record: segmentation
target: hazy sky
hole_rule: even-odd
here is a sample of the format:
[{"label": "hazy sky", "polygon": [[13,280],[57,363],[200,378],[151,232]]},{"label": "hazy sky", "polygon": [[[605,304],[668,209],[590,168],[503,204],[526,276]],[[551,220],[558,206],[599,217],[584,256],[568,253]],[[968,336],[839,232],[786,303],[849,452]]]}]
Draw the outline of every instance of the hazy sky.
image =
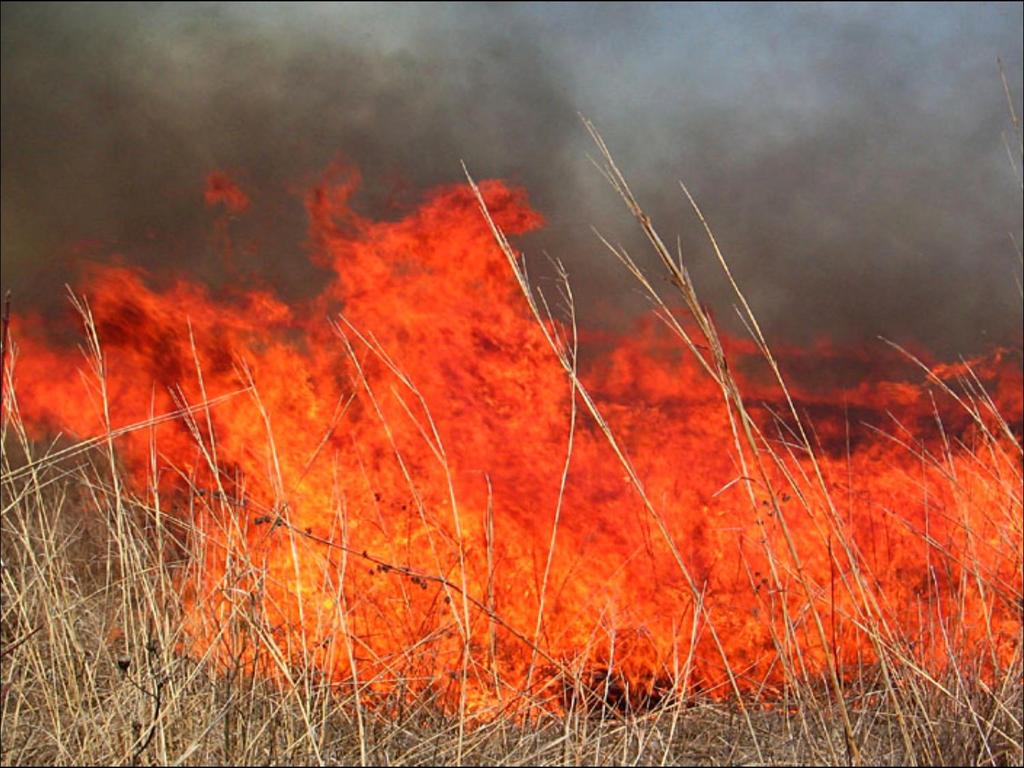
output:
[{"label": "hazy sky", "polygon": [[1021,339],[1021,299],[1013,280],[1019,265],[1010,236],[1020,241],[1022,200],[1000,136],[1012,128],[995,58],[1001,55],[1019,111],[1022,100],[1022,4],[906,5],[370,5],[2,4],[2,281],[20,305],[55,305],[82,255],[100,259],[115,252],[147,266],[175,264],[213,285],[221,278],[201,189],[208,171],[228,169],[252,196],[255,206],[243,225],[261,248],[250,267],[289,297],[315,293],[323,276],[305,262],[301,191],[337,156],[358,164],[367,178],[362,210],[387,216],[433,184],[459,181],[461,158],[478,178],[500,176],[525,185],[550,224],[524,243],[531,254],[546,250],[567,262],[588,324],[622,324],[643,305],[626,276],[596,242],[591,225],[642,250],[627,215],[588,160],[591,146],[576,113],[593,118],[668,240],[680,236],[699,287],[725,321],[731,301],[675,182],[684,179],[705,209],[758,315],[774,338],[804,341],[826,335],[852,341],[884,334],[952,354]]}]

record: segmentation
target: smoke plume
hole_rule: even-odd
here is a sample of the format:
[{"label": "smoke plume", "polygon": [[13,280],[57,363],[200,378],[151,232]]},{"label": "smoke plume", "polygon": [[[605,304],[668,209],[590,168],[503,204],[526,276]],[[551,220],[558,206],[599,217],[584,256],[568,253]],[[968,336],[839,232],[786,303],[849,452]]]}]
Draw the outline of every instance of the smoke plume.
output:
[{"label": "smoke plume", "polygon": [[[521,241],[543,278],[543,252],[566,262],[587,328],[624,328],[644,305],[622,270],[598,242],[591,227],[641,253],[644,248],[621,205],[586,157],[592,149],[577,114],[593,119],[666,238],[678,238],[698,286],[725,326],[734,328],[730,294],[676,182],[684,179],[702,206],[770,338],[800,343],[823,337],[857,343],[882,334],[949,355],[1020,341],[1021,302],[1012,277],[1019,268],[1011,238],[1021,238],[1021,193],[1000,134],[1017,147],[996,62],[1000,55],[1018,110],[1022,102],[1022,5],[959,6],[541,6],[55,5],[7,3],[2,8],[2,281],[19,305],[50,311],[65,304],[62,288],[84,259],[123,259],[162,274],[181,271],[214,285],[240,279],[270,286],[286,298],[314,295],[325,277],[304,255],[306,224],[301,195],[329,164],[342,161],[364,176],[356,207],[379,218],[397,215],[433,185],[460,181],[462,159],[477,178],[500,177],[525,186],[548,226]],[[211,171],[228,174],[252,201],[246,211],[221,231],[202,194]],[[230,270],[219,256],[227,236],[233,248]]]}]

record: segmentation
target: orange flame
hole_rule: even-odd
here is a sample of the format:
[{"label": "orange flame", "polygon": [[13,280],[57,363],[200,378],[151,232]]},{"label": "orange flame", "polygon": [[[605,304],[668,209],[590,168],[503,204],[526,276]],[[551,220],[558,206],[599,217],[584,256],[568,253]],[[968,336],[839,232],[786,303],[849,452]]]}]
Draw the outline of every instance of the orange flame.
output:
[{"label": "orange flame", "polygon": [[[341,684],[360,679],[386,693],[402,683],[481,710],[527,688],[557,709],[574,672],[612,698],[658,697],[675,686],[725,695],[728,668],[743,691],[777,692],[798,671],[781,662],[795,645],[810,675],[833,663],[841,672],[877,658],[878,644],[900,638],[927,670],[945,664],[936,621],[957,616],[953,641],[966,648],[990,638],[1000,664],[1010,658],[1021,630],[1020,454],[981,443],[978,424],[910,363],[891,363],[896,376],[840,390],[801,375],[794,392],[799,410],[811,415],[826,498],[804,452],[771,414],[784,412],[752,344],[726,341],[755,416],[781,460],[767,468],[773,488],[743,477],[721,391],[674,342],[648,322],[612,341],[610,352],[581,372],[701,590],[694,595],[603,434],[583,413],[570,425],[572,388],[526,307],[468,187],[443,187],[399,220],[378,222],[359,216],[347,205],[359,176],[337,172],[307,196],[313,259],[336,274],[313,301],[290,307],[269,292],[243,291],[220,297],[183,277],[157,291],[140,268],[96,265],[84,284],[102,349],[102,377],[73,375],[75,355],[26,326],[16,376],[20,410],[30,426],[89,437],[190,406],[187,415],[124,434],[115,444],[136,489],[159,495],[165,513],[196,525],[191,544],[203,555],[181,582],[193,652],[243,656],[270,675],[301,658]],[[1013,425],[1022,414],[1020,364],[1002,351],[968,365],[933,367],[934,382],[974,374],[993,384],[993,398]],[[495,222],[512,235],[542,226],[522,191],[492,180],[481,187]],[[810,350],[781,349],[783,369],[868,362],[863,353],[824,344]],[[250,200],[227,176],[213,174],[205,199],[240,214]],[[241,646],[238,616],[255,616],[265,631],[262,645]],[[787,555],[779,515],[784,515],[801,562]],[[831,649],[811,630],[815,611],[824,619]],[[800,573],[813,589],[798,589]]]}]

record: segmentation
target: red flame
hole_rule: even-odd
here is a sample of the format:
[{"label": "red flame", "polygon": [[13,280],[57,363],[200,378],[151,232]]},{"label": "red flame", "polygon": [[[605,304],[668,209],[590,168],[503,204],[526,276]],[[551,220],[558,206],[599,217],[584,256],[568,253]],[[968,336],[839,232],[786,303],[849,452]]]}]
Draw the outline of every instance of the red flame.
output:
[{"label": "red flame", "polygon": [[211,207],[222,205],[229,213],[239,214],[248,209],[250,202],[248,197],[226,173],[220,172],[213,172],[207,178],[207,183],[205,193],[206,204]]},{"label": "red flame", "polygon": [[[571,431],[571,383],[540,333],[468,187],[436,189],[421,206],[394,222],[361,218],[347,205],[359,177],[338,174],[307,197],[314,260],[336,274],[313,301],[291,307],[267,291],[218,296],[184,277],[157,291],[139,268],[95,266],[84,285],[102,349],[102,375],[73,376],[76,354],[26,331],[16,372],[19,407],[28,424],[87,438],[199,403],[188,415],[118,436],[116,448],[138,490],[158,493],[163,514],[195,523],[204,558],[182,580],[194,653],[237,654],[237,615],[259,615],[265,643],[240,651],[269,674],[282,674],[275,659],[306,659],[341,684],[366,679],[376,691],[393,689],[401,678],[450,698],[462,690],[476,709],[527,688],[557,705],[569,671],[582,669],[587,681],[652,696],[675,684],[726,694],[726,663],[743,691],[777,692],[797,672],[779,661],[796,644],[805,670],[851,669],[877,658],[878,644],[903,640],[926,670],[945,664],[934,617],[960,616],[953,641],[967,648],[990,636],[1001,662],[1010,657],[1021,630],[1020,458],[1005,435],[980,450],[979,425],[934,382],[976,375],[986,381],[1005,418],[1018,425],[1022,412],[1020,363],[1003,351],[967,364],[934,367],[931,381],[911,363],[887,357],[895,374],[843,390],[800,375],[792,392],[799,410],[809,415],[826,497],[798,440],[772,414],[786,414],[785,402],[751,343],[727,340],[729,355],[756,418],[781,461],[765,468],[772,487],[743,474],[721,390],[677,342],[649,323],[611,341],[611,351],[580,372],[698,587],[700,603],[621,462],[577,398],[578,417]],[[494,180],[481,186],[494,220],[510,235],[542,225],[521,191]],[[826,345],[779,351],[784,370],[870,364],[875,355]],[[223,174],[212,174],[205,199],[238,214],[249,198]],[[812,624],[821,616],[832,658]],[[781,514],[794,542],[787,548]]]}]

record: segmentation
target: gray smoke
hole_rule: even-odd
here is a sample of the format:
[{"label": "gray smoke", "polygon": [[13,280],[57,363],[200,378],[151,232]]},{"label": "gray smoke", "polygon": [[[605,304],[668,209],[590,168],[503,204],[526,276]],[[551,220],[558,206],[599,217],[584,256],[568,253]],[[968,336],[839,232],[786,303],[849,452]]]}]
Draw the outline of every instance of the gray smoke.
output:
[{"label": "gray smoke", "polygon": [[2,14],[2,282],[21,306],[58,307],[78,257],[120,254],[129,263],[182,270],[214,285],[225,279],[201,196],[207,172],[227,169],[253,198],[253,213],[240,222],[241,268],[291,298],[314,294],[325,276],[305,261],[302,192],[335,157],[357,164],[367,179],[357,205],[375,216],[393,215],[432,185],[460,180],[460,159],[479,177],[503,177],[524,185],[550,224],[522,243],[532,255],[545,251],[567,262],[586,325],[622,328],[645,303],[590,231],[591,225],[642,254],[643,246],[623,209],[587,158],[593,151],[576,113],[593,118],[667,239],[679,235],[692,273],[722,322],[733,328],[731,297],[675,181],[683,178],[701,203],[760,319],[775,339],[799,342],[822,336],[857,342],[881,333],[950,355],[1021,340],[1021,301],[1012,277],[1019,267],[1010,236],[1020,242],[1022,200],[1000,134],[1013,130],[995,59],[1001,55],[1018,109],[1022,102],[1022,5],[828,6],[329,5],[56,5],[4,3]]}]

